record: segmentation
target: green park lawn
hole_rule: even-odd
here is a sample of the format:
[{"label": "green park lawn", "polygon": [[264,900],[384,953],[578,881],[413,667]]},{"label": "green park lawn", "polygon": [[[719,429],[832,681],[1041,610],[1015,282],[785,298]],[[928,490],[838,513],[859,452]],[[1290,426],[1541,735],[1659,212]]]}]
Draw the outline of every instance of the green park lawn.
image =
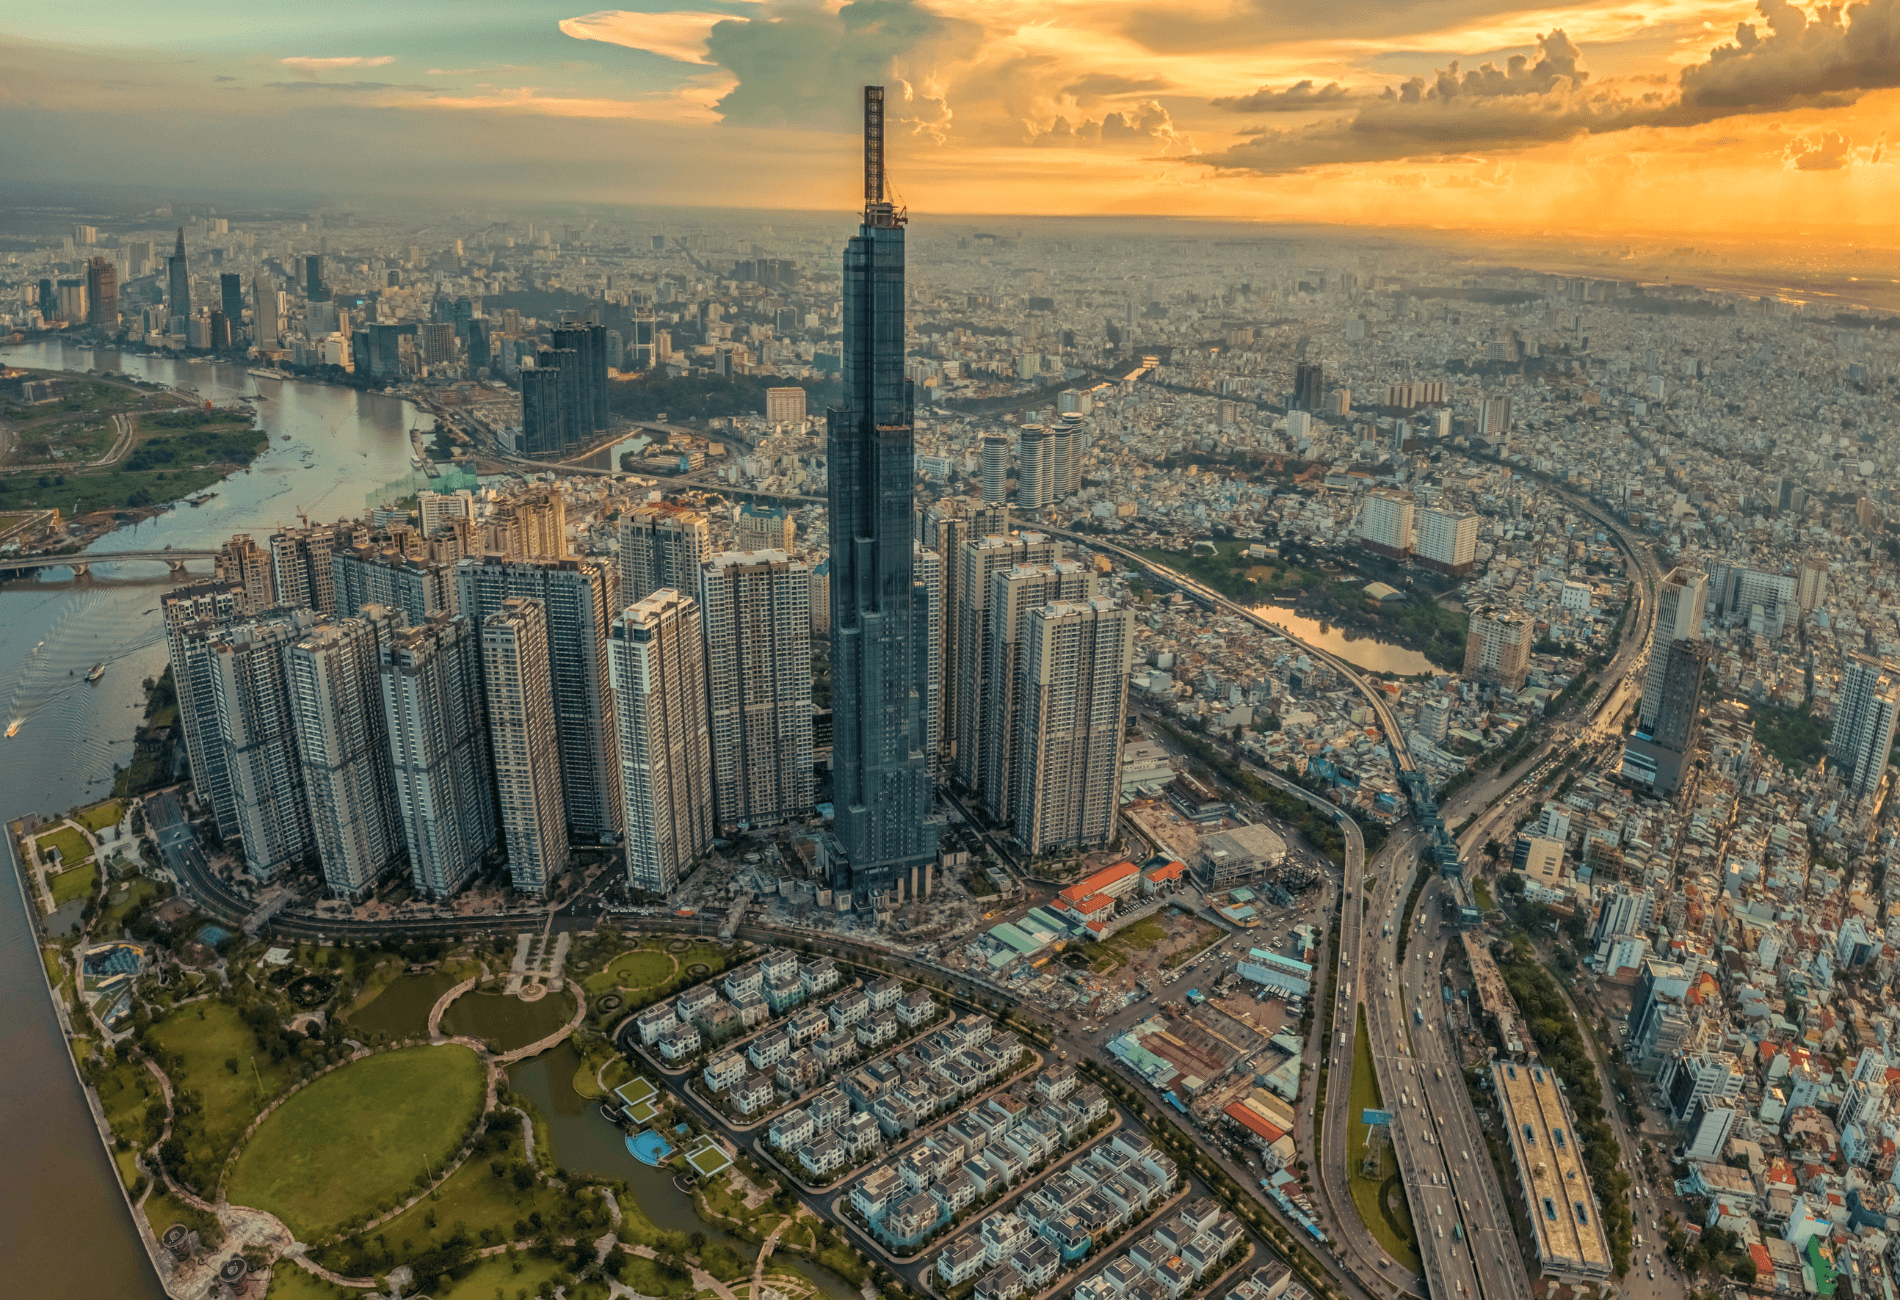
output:
[{"label": "green park lawn", "polygon": [[491,1300],[498,1294],[511,1297],[524,1290],[530,1296],[552,1294],[552,1282],[563,1269],[557,1261],[522,1254],[509,1253],[483,1260],[458,1270],[447,1286],[440,1285],[440,1279],[417,1279],[417,1285],[435,1300]]},{"label": "green park lawn", "polygon": [[289,1259],[281,1259],[273,1267],[265,1300],[342,1300],[346,1297],[363,1297],[371,1293],[338,1288],[311,1274]]},{"label": "green park lawn", "polygon": [[63,825],[36,837],[39,852],[43,863],[47,860],[48,850],[56,848],[59,852],[62,867],[71,867],[90,858],[91,851],[84,837],[72,827]]},{"label": "green park lawn", "polygon": [[162,1189],[162,1185],[149,1192],[141,1207],[155,1236],[162,1236],[173,1224],[182,1224],[189,1230],[196,1230],[209,1242],[221,1238],[222,1234],[213,1216],[175,1199]]},{"label": "green park lawn", "polygon": [[[539,1213],[544,1223],[562,1223],[566,1213],[564,1196],[537,1180],[524,1190],[517,1187],[512,1176],[516,1165],[513,1159],[500,1160],[502,1172],[497,1176],[488,1159],[472,1158],[430,1195],[374,1230],[399,1260],[413,1258],[445,1246],[461,1229],[476,1248],[533,1237],[537,1233],[529,1216]],[[319,1263],[347,1276],[361,1276],[376,1271],[379,1257],[351,1241],[315,1252]],[[521,1150],[517,1139],[513,1154],[518,1157]]]},{"label": "green park lawn", "polygon": [[105,910],[94,928],[94,935],[109,938],[116,936],[125,917],[133,907],[156,898],[161,891],[158,882],[142,875],[110,885]]},{"label": "green park lawn", "polygon": [[74,813],[72,818],[95,834],[116,825],[123,815],[123,803],[113,798]]},{"label": "green park lawn", "polygon": [[67,869],[52,877],[50,883],[54,906],[58,907],[72,901],[90,896],[97,890],[98,870],[96,864],[88,862],[83,865]]},{"label": "green park lawn", "polygon": [[239,1156],[227,1187],[230,1201],[271,1211],[304,1240],[367,1218],[379,1206],[401,1199],[414,1188],[417,1176],[439,1171],[457,1150],[482,1108],[485,1092],[484,1066],[474,1053],[457,1046],[410,1048],[371,1056],[328,1073],[284,1102],[258,1129]]},{"label": "green park lawn", "polygon": [[617,956],[602,970],[586,980],[584,985],[590,994],[605,993],[617,988],[632,992],[638,992],[661,985],[672,979],[679,969],[671,954],[647,948],[636,948]]},{"label": "green park lawn", "polygon": [[[1365,1021],[1365,1009],[1360,1007],[1358,1016],[1351,1087],[1347,1153],[1346,1159],[1351,1196],[1363,1225],[1396,1262],[1415,1273],[1420,1269],[1409,1213],[1394,1157],[1388,1144],[1380,1173],[1374,1177],[1361,1176],[1368,1128],[1362,1121],[1363,1110],[1383,1108]],[[1385,1197],[1395,1194],[1399,1203],[1395,1210],[1386,1209]]]},{"label": "green park lawn", "polygon": [[[190,1151],[195,1169],[215,1171],[259,1110],[284,1087],[292,1075],[292,1061],[274,1062],[258,1048],[256,1038],[232,1006],[211,999],[180,1006],[148,1031],[153,1042],[183,1062],[175,1068],[168,1059],[166,1069],[175,1089],[195,1091],[203,1095],[202,1130],[180,1132]],[[226,1062],[237,1062],[235,1071]]]}]

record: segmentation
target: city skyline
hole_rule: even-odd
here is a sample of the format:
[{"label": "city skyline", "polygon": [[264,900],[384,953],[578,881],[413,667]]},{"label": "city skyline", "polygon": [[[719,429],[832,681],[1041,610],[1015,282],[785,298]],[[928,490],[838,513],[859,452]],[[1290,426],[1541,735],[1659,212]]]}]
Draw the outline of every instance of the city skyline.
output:
[{"label": "city skyline", "polygon": [[[350,4],[282,16],[266,30],[232,25],[217,4],[184,16],[123,7],[110,44],[57,8],[18,16],[0,58],[23,129],[0,148],[0,165],[25,180],[52,181],[44,161],[78,139],[117,181],[143,187],[229,184],[308,195],[311,166],[345,177],[338,194],[458,194],[469,199],[844,209],[854,124],[837,106],[836,82],[885,81],[893,88],[892,134],[907,140],[904,200],[937,213],[1115,213],[1471,228],[1748,232],[1770,239],[1817,227],[1880,226],[1899,186],[1885,143],[1900,59],[1877,40],[1893,0],[1816,13],[1776,1],[1670,0],[1639,9],[1597,2],[1538,8],[1484,0],[1453,6],[1369,5],[1321,18],[1266,0],[1107,10],[1076,2],[1033,12],[1006,0],[956,10],[912,0],[828,9],[713,0],[656,14],[540,3],[463,8],[453,26],[422,21],[402,7]],[[208,143],[184,156],[155,148],[158,122]],[[247,156],[241,179],[196,161],[233,149]],[[256,148],[275,132],[304,141],[294,152]],[[83,97],[58,93],[78,79],[92,87]]]}]

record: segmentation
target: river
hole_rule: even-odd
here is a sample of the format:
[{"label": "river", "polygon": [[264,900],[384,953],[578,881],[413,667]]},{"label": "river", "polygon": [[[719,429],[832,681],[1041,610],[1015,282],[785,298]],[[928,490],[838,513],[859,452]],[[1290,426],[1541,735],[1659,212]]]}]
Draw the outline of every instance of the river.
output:
[{"label": "river", "polygon": [[[70,1068],[56,1020],[43,992],[32,929],[19,889],[9,880],[0,884],[0,1039],[8,1068],[0,1074],[0,1168],[10,1172],[0,1193],[0,1251],[17,1294],[161,1296]],[[0,741],[0,823],[30,812],[55,813],[109,793],[114,765],[128,761],[143,704],[141,681],[162,672],[166,655],[156,599],[169,583],[162,563],[95,565],[97,584],[73,583],[68,570],[0,588],[0,708],[23,724],[16,738]],[[216,485],[217,496],[198,509],[181,503],[153,519],[112,532],[89,549],[91,557],[124,550],[216,548],[234,532],[264,533],[295,521],[299,509],[323,521],[362,514],[370,494],[412,474],[409,426],[434,427],[407,402],[343,388],[254,378],[240,365],[175,361],[57,342],[0,349],[0,363],[51,370],[110,370],[193,390],[221,404],[253,392],[269,399],[254,404],[271,444],[250,469]],[[97,685],[85,682],[86,671],[101,661],[108,669]]]},{"label": "river", "polygon": [[1406,676],[1443,671],[1423,654],[1378,638],[1359,634],[1297,613],[1283,606],[1262,605],[1251,608],[1253,613],[1301,640],[1328,652],[1360,668]]}]

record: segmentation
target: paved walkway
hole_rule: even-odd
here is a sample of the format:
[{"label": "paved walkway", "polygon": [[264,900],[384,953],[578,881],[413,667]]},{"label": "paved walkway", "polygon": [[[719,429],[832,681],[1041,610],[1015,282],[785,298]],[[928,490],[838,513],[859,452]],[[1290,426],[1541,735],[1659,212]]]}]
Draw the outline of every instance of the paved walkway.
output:
[{"label": "paved walkway", "polygon": [[774,1251],[781,1235],[789,1225],[799,1216],[795,1213],[781,1219],[770,1234],[760,1246],[752,1278],[752,1296],[756,1299],[760,1295],[766,1262]]},{"label": "paved walkway", "polygon": [[449,1040],[440,1032],[440,1022],[448,1007],[456,998],[474,988],[479,981],[487,976],[487,967],[483,963],[479,974],[456,984],[440,996],[432,1008],[427,1021],[427,1028],[432,1042],[438,1044]]}]

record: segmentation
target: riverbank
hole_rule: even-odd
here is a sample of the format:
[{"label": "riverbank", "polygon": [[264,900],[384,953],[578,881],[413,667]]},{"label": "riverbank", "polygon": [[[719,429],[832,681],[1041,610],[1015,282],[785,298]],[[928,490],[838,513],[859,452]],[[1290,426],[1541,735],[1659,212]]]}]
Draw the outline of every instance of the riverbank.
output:
[{"label": "riverbank", "polygon": [[[58,510],[63,517],[98,525],[138,518],[198,494],[251,465],[268,446],[268,436],[256,427],[255,412],[237,407],[194,407],[188,399],[166,388],[131,378],[116,383],[96,378],[77,379],[63,371],[35,369],[0,392],[0,444],[8,449],[9,464],[0,466],[0,510]],[[55,397],[26,401],[27,384],[55,386]]]}]

